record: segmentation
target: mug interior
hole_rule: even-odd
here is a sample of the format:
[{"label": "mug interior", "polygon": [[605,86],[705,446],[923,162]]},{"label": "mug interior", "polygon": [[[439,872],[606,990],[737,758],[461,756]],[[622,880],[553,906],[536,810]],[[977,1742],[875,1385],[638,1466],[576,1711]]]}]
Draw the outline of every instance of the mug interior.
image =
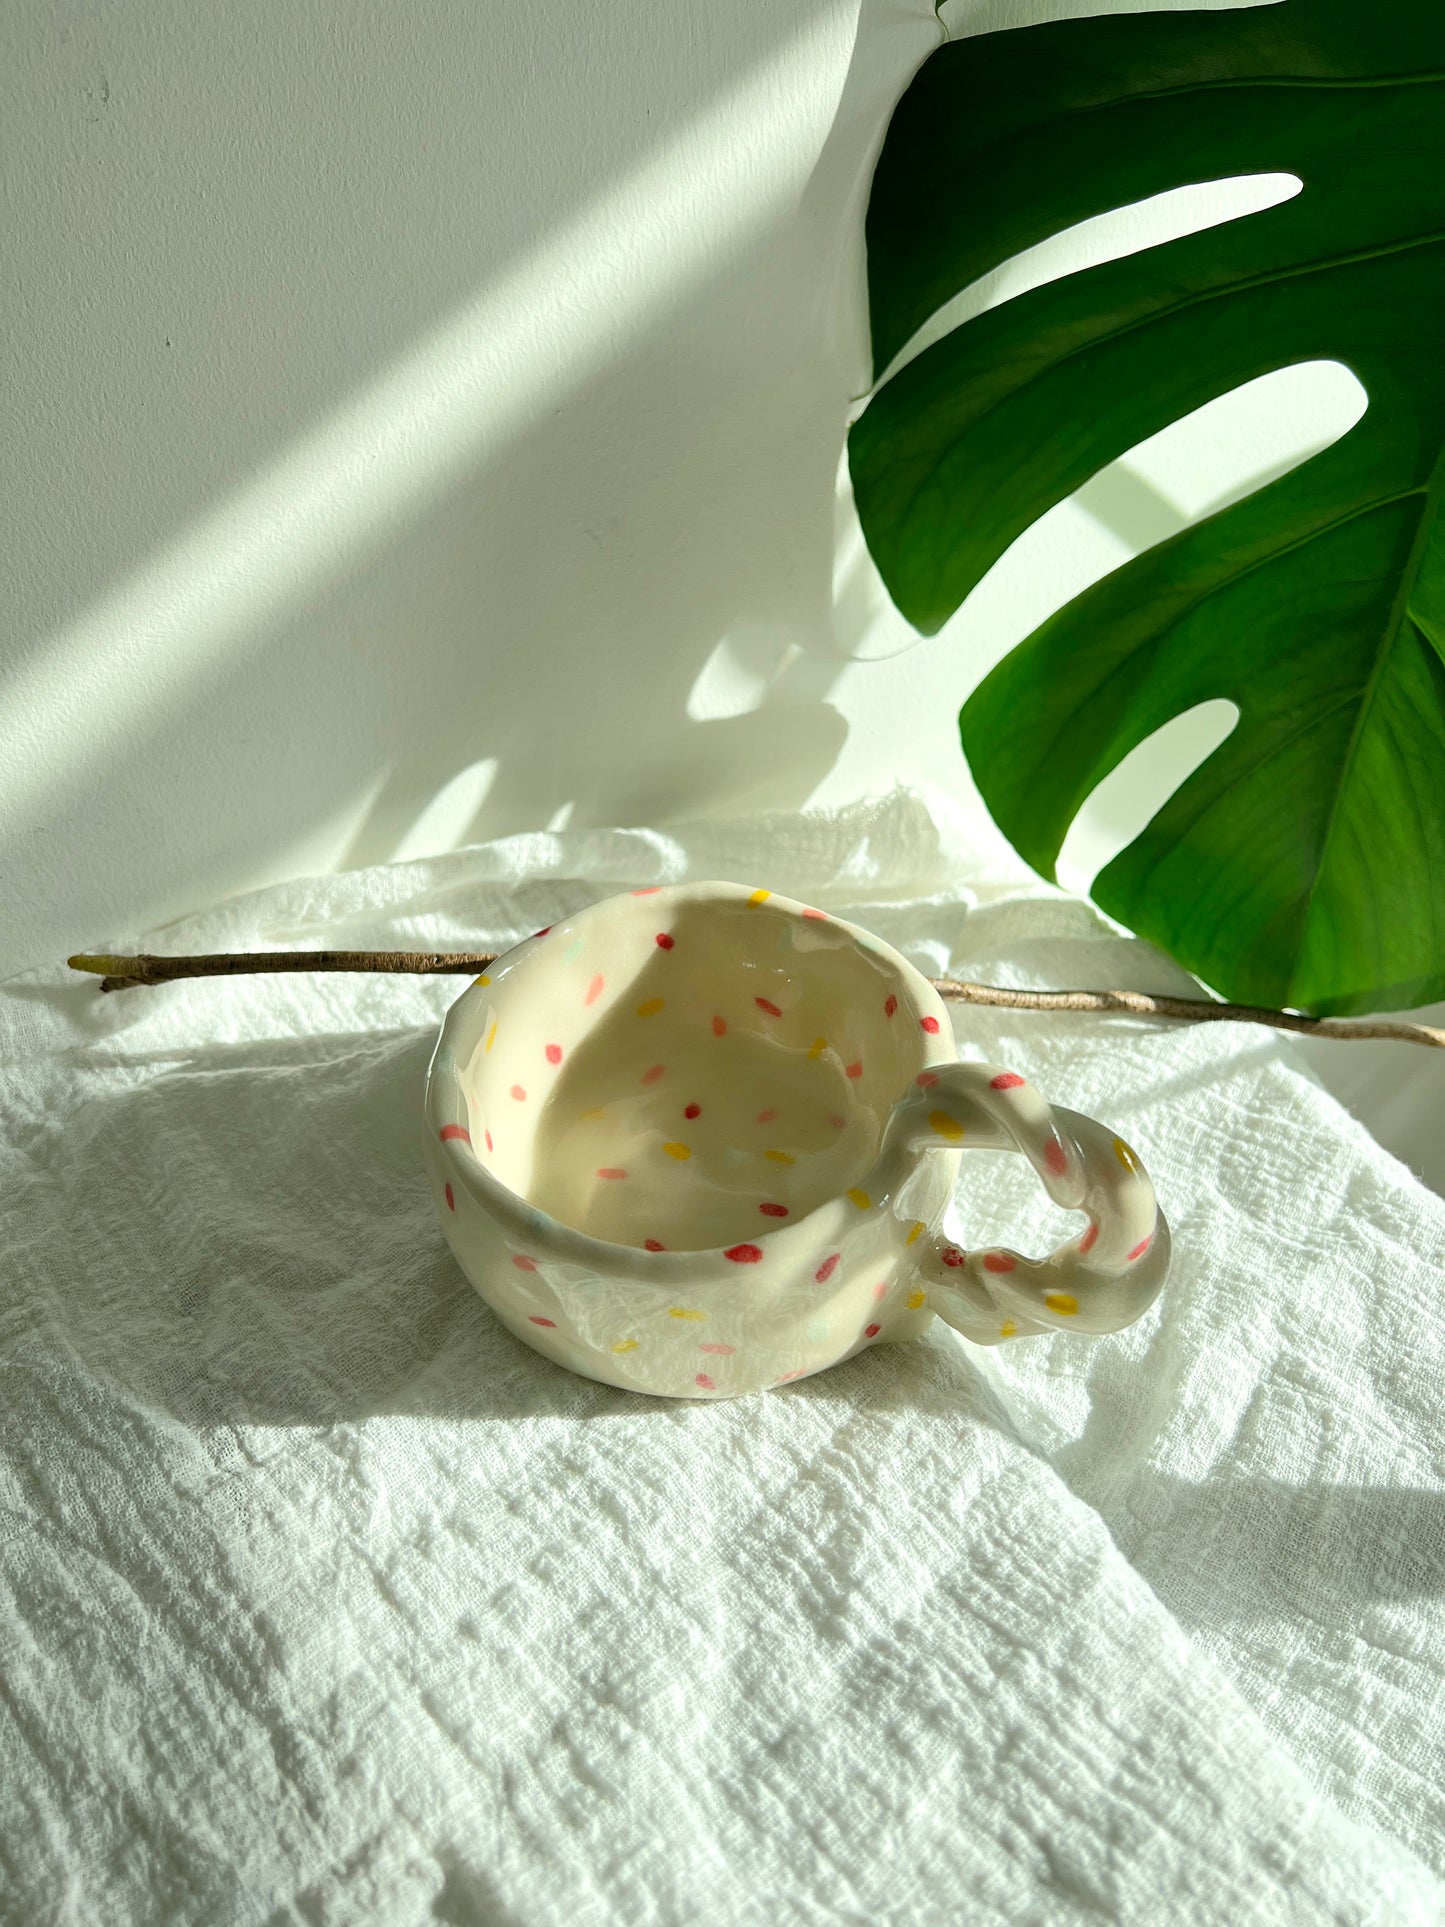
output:
[{"label": "mug interior", "polygon": [[727,1247],[779,1229],[846,1191],[873,1166],[888,1113],[926,1062],[927,1038],[908,979],[892,958],[864,946],[848,927],[778,897],[722,884],[650,892],[597,904],[500,961],[486,990],[475,1047],[458,1069],[474,1154],[503,1184],[560,1223],[617,1245],[683,1251]]}]

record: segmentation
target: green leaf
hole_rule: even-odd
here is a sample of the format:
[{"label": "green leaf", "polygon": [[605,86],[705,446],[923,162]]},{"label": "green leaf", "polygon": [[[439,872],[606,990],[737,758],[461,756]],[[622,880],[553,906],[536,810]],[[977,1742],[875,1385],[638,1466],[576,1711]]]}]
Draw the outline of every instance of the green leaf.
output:
[{"label": "green leaf", "polygon": [[1293,172],[1304,188],[1288,203],[1052,282],[959,326],[883,383],[848,438],[855,498],[870,551],[900,611],[934,634],[1015,539],[1098,470],[1180,416],[1258,376],[1303,361],[1336,360],[1355,372],[1370,398],[1363,420],[1321,455],[1113,572],[1041,626],[980,685],[960,716],[964,749],[989,809],[1018,851],[1051,878],[1067,829],[1089,794],[1135,745],[1187,707],[1222,696],[1239,706],[1239,725],[1093,885],[1100,905],[1230,997],[1332,1013],[1409,1006],[1445,993],[1445,9],[1440,0],[1283,0],[1256,9],[1098,17],[955,41],[925,62],[894,113],[876,171],[866,222],[875,369],[881,372],[942,303],[1022,249],[1085,219],[1179,186],[1244,174]]}]

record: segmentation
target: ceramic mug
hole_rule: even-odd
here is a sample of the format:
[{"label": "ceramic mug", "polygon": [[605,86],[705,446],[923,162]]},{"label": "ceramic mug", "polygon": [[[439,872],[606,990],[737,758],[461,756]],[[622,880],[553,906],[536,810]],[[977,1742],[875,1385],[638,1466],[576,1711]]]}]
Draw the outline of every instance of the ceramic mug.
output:
[{"label": "ceramic mug", "polygon": [[[868,932],[765,890],[714,882],[641,890],[599,902],[509,951],[450,1007],[429,1067],[425,1091],[426,1157],[445,1236],[464,1273],[510,1332],[567,1369],[632,1390],[663,1396],[713,1398],[751,1393],[817,1372],[872,1344],[914,1338],[937,1315],[980,1345],[1050,1330],[1113,1332],[1141,1316],[1163,1287],[1170,1237],[1140,1159],[1109,1127],[1050,1103],[1007,1067],[956,1061],[949,1017],[936,989],[901,955]],[[1006,1248],[961,1249],[939,1232],[966,1149],[1021,1151],[1056,1204],[1085,1214],[1079,1234],[1041,1259]]]}]

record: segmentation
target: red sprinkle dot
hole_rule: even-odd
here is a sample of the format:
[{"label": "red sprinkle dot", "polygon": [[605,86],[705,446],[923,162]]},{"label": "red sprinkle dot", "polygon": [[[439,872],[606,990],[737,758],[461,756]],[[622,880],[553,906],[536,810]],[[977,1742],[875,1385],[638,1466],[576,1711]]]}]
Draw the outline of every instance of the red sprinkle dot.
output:
[{"label": "red sprinkle dot", "polygon": [[654,1239],[649,1239],[645,1241],[644,1247],[647,1251],[656,1253],[665,1251],[666,1247],[661,1243]]},{"label": "red sprinkle dot", "polygon": [[555,1321],[548,1318],[536,1315],[529,1315],[529,1321],[537,1325],[551,1328],[555,1328]]},{"label": "red sprinkle dot", "polygon": [[712,1018],[712,1028],[714,1036],[721,1037],[726,1033],[727,1027],[726,1020],[719,1015]]},{"label": "red sprinkle dot", "polygon": [[536,1272],[538,1268],[537,1261],[524,1254],[514,1254],[512,1260],[515,1267],[526,1272]]},{"label": "red sprinkle dot", "polygon": [[921,1030],[930,1035],[938,1035],[940,1028],[939,1020],[931,1016],[926,1016],[920,1020]]},{"label": "red sprinkle dot", "polygon": [[589,1006],[595,1002],[604,989],[604,977],[599,973],[593,977],[590,983],[583,1002]]},{"label": "red sprinkle dot", "polygon": [[1079,1248],[1080,1253],[1087,1253],[1093,1246],[1098,1238],[1099,1228],[1097,1223],[1091,1222],[1088,1228],[1080,1239]]},{"label": "red sprinkle dot", "polygon": [[645,1084],[651,1084],[657,1082],[665,1073],[667,1067],[663,1064],[656,1064],[644,1073],[641,1080]]},{"label": "red sprinkle dot", "polygon": [[628,1175],[626,1169],[617,1167],[599,1167],[596,1174],[600,1179],[609,1180],[624,1180]]},{"label": "red sprinkle dot", "polygon": [[494,1151],[494,1145],[492,1135],[488,1129],[484,1134],[486,1147],[489,1153]]},{"label": "red sprinkle dot", "polygon": [[780,1017],[782,1013],[779,1007],[768,999],[758,996],[755,1000],[756,1005],[766,1013],[774,1017]]},{"label": "red sprinkle dot", "polygon": [[555,1066],[560,1063],[563,1055],[562,1048],[556,1042],[546,1045],[545,1055],[549,1063]]},{"label": "red sprinkle dot", "polygon": [[697,1118],[700,1115],[701,1107],[696,1103],[691,1103],[684,1108],[684,1117],[690,1120]]},{"label": "red sprinkle dot", "polygon": [[706,1374],[700,1373],[696,1375],[695,1382],[699,1387],[707,1390],[711,1390],[715,1389],[715,1382],[711,1377]]},{"label": "red sprinkle dot", "polygon": [[984,1258],[983,1263],[985,1269],[992,1273],[1000,1274],[1010,1272],[1015,1269],[1015,1260],[1011,1257],[1001,1253],[989,1253]]},{"label": "red sprinkle dot", "polygon": [[455,1211],[455,1203],[452,1188],[449,1182],[445,1186],[445,1198],[449,1210]]},{"label": "red sprinkle dot", "polygon": [[510,1094],[515,1101],[525,1101],[527,1096],[525,1088],[517,1084],[512,1086]]},{"label": "red sprinkle dot", "polygon": [[828,1282],[839,1265],[841,1258],[841,1252],[830,1255],[822,1264],[815,1275],[815,1283],[822,1284]]},{"label": "red sprinkle dot", "polygon": [[1018,1088],[1024,1085],[1025,1081],[1023,1077],[1011,1072],[1003,1072],[991,1079],[991,1088],[998,1090],[1006,1090]]},{"label": "red sprinkle dot", "polygon": [[1046,1144],[1044,1156],[1048,1169],[1056,1175],[1062,1175],[1068,1169],[1068,1158],[1064,1147],[1057,1137],[1050,1137]]},{"label": "red sprinkle dot", "polygon": [[881,1329],[881,1325],[877,1323],[872,1323],[865,1328],[865,1336],[869,1338],[875,1337]]},{"label": "red sprinkle dot", "polygon": [[533,940],[537,940],[544,937],[550,933],[552,926],[546,926],[534,933]]},{"label": "red sprinkle dot", "polygon": [[1152,1242],[1152,1233],[1127,1255],[1130,1262],[1142,1256]]},{"label": "red sprinkle dot", "polygon": [[649,886],[632,890],[631,895],[635,897],[643,897],[660,892],[662,886]]},{"label": "red sprinkle dot", "polygon": [[441,1128],[440,1138],[443,1142],[458,1140],[464,1141],[470,1145],[472,1141],[466,1128],[458,1124],[449,1124]]},{"label": "red sprinkle dot", "polygon": [[763,1255],[761,1249],[754,1244],[744,1243],[727,1249],[723,1255],[734,1263],[755,1263],[760,1261]]},{"label": "red sprinkle dot", "polygon": [[949,1245],[944,1248],[941,1255],[943,1263],[950,1268],[959,1268],[965,1264],[965,1254],[956,1247]]},{"label": "red sprinkle dot", "polygon": [[886,1015],[891,1018],[896,1012],[898,1005],[898,1001],[896,995],[890,994],[886,1000],[884,1007]]},{"label": "red sprinkle dot", "polygon": [[850,1079],[856,1080],[863,1075],[863,1065],[860,1059],[855,1062],[847,1066],[845,1074]]},{"label": "red sprinkle dot", "polygon": [[760,1112],[757,1117],[757,1122],[762,1123],[767,1123],[775,1120],[778,1114],[776,1110],[770,1108]]},{"label": "red sprinkle dot", "polygon": [[918,1075],[915,1081],[917,1087],[924,1090],[932,1089],[939,1081],[938,1075],[931,1072],[923,1072]]},{"label": "red sprinkle dot", "polygon": [[656,934],[657,946],[666,951],[670,951],[674,946],[675,940],[671,934],[664,932]]},{"label": "red sprinkle dot", "polygon": [[779,1203],[773,1202],[766,1202],[759,1205],[760,1212],[771,1217],[781,1218],[789,1216],[789,1208]]}]

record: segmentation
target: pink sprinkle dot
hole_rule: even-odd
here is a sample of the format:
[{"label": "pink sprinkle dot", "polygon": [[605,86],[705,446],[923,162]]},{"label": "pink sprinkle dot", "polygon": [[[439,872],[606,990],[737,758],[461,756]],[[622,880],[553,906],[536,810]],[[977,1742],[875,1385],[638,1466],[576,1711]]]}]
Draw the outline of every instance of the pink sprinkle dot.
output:
[{"label": "pink sprinkle dot", "polygon": [[757,1117],[757,1122],[765,1124],[775,1120],[778,1114],[776,1110],[769,1108],[760,1112]]},{"label": "pink sprinkle dot", "polygon": [[555,1321],[548,1318],[536,1315],[529,1315],[529,1321],[537,1325],[551,1328],[555,1328]]},{"label": "pink sprinkle dot", "polygon": [[701,1107],[696,1103],[691,1103],[684,1108],[684,1117],[691,1121],[700,1115]]},{"label": "pink sprinkle dot", "polygon": [[1135,1260],[1143,1255],[1152,1242],[1152,1233],[1128,1254],[1129,1261]]},{"label": "pink sprinkle dot", "polygon": [[647,1251],[656,1253],[665,1251],[666,1247],[661,1243],[654,1239],[649,1239],[645,1241],[644,1247]]},{"label": "pink sprinkle dot", "polygon": [[653,1084],[665,1074],[666,1066],[662,1064],[656,1064],[644,1073],[641,1081],[645,1084]]},{"label": "pink sprinkle dot", "polygon": [[917,1087],[924,1090],[930,1090],[938,1084],[939,1078],[937,1074],[925,1071],[916,1077],[915,1082]]},{"label": "pink sprinkle dot", "polygon": [[662,886],[648,886],[633,890],[630,894],[635,897],[643,897],[660,892]]},{"label": "pink sprinkle dot", "polygon": [[700,1388],[707,1390],[711,1390],[715,1389],[715,1383],[713,1379],[706,1374],[700,1373],[696,1375],[695,1382]]},{"label": "pink sprinkle dot", "polygon": [[735,1354],[736,1348],[729,1344],[714,1342],[700,1344],[699,1349],[703,1353],[722,1356],[729,1356]]},{"label": "pink sprinkle dot", "polygon": [[722,1016],[718,1015],[712,1018],[712,1028],[714,1036],[721,1037],[726,1033],[727,1027],[726,1021]]},{"label": "pink sprinkle dot", "polygon": [[452,1188],[449,1182],[445,1186],[445,1198],[449,1210],[455,1211],[455,1203]]},{"label": "pink sprinkle dot", "polygon": [[493,1152],[494,1146],[492,1135],[488,1129],[484,1134],[486,1147],[489,1153]]},{"label": "pink sprinkle dot", "polygon": [[896,995],[890,994],[886,1000],[884,1007],[886,1015],[891,1018],[896,1012],[898,1005],[898,1001]]},{"label": "pink sprinkle dot", "polygon": [[815,1274],[815,1283],[824,1284],[829,1281],[839,1265],[841,1258],[841,1252],[835,1252],[826,1259]]},{"label": "pink sprinkle dot", "polygon": [[787,1206],[774,1202],[766,1202],[759,1205],[760,1212],[771,1217],[781,1218],[789,1216],[789,1210]]},{"label": "pink sprinkle dot", "polygon": [[656,945],[665,951],[670,951],[674,946],[675,940],[671,934],[664,932],[656,934]]},{"label": "pink sprinkle dot", "polygon": [[832,1127],[836,1130],[845,1129],[847,1120],[842,1114],[834,1112],[829,1114],[829,1121]]},{"label": "pink sprinkle dot", "polygon": [[615,1167],[600,1167],[597,1171],[598,1178],[606,1180],[624,1180],[628,1174],[625,1168]]},{"label": "pink sprinkle dot", "polygon": [[444,1142],[456,1140],[464,1141],[470,1145],[472,1141],[466,1128],[458,1124],[449,1124],[441,1128],[440,1135],[440,1140]]},{"label": "pink sprinkle dot", "polygon": [[727,1249],[723,1255],[734,1263],[755,1263],[760,1261],[763,1255],[761,1249],[754,1244],[744,1243]]},{"label": "pink sprinkle dot", "polygon": [[1045,1147],[1045,1161],[1049,1170],[1056,1175],[1061,1175],[1067,1171],[1068,1165],[1067,1153],[1059,1139],[1051,1136]]},{"label": "pink sprinkle dot", "polygon": [[856,1060],[852,1064],[848,1065],[845,1073],[848,1078],[856,1080],[863,1075],[863,1065],[861,1060]]},{"label": "pink sprinkle dot", "polygon": [[1097,1223],[1091,1222],[1080,1240],[1079,1247],[1080,1253],[1087,1253],[1094,1245],[1098,1236],[1099,1228]]},{"label": "pink sprinkle dot", "polygon": [[545,1053],[548,1062],[554,1066],[560,1063],[563,1055],[562,1048],[557,1043],[551,1043],[546,1046]]},{"label": "pink sprinkle dot", "polygon": [[960,1268],[965,1262],[965,1254],[956,1247],[951,1245],[944,1247],[941,1255],[943,1263],[950,1268]]},{"label": "pink sprinkle dot", "polygon": [[984,1268],[992,1273],[998,1274],[1009,1273],[1015,1269],[1015,1260],[1003,1253],[988,1253],[983,1260]]},{"label": "pink sprinkle dot", "polygon": [[526,1272],[536,1272],[538,1268],[537,1261],[525,1254],[514,1254],[512,1260],[515,1267]]},{"label": "pink sprinkle dot", "polygon": [[808,907],[804,907],[802,911],[804,918],[812,920],[826,920],[826,914],[815,908]]},{"label": "pink sprinkle dot", "polygon": [[1018,1088],[1024,1085],[1025,1081],[1023,1077],[1011,1072],[1003,1072],[991,1079],[991,1088],[998,1090],[1006,1090]]},{"label": "pink sprinkle dot", "polygon": [[938,1035],[940,1028],[939,1020],[931,1016],[926,1016],[920,1020],[921,1030],[930,1035]]},{"label": "pink sprinkle dot", "polygon": [[885,1298],[887,1291],[887,1286],[886,1282],[881,1282],[874,1286],[874,1295],[875,1299],[880,1301]]},{"label": "pink sprinkle dot", "polygon": [[804,1375],[807,1368],[798,1368],[779,1376],[773,1383],[780,1384],[792,1381]]},{"label": "pink sprinkle dot", "polygon": [[526,1089],[518,1084],[514,1084],[511,1088],[510,1094],[515,1101],[525,1101],[527,1096]]},{"label": "pink sprinkle dot", "polygon": [[767,1014],[774,1017],[780,1017],[782,1013],[779,1007],[767,998],[759,996],[755,998],[755,1004]]},{"label": "pink sprinkle dot", "polygon": [[604,990],[604,977],[599,973],[592,978],[583,1002],[588,1006],[592,1005]]}]

